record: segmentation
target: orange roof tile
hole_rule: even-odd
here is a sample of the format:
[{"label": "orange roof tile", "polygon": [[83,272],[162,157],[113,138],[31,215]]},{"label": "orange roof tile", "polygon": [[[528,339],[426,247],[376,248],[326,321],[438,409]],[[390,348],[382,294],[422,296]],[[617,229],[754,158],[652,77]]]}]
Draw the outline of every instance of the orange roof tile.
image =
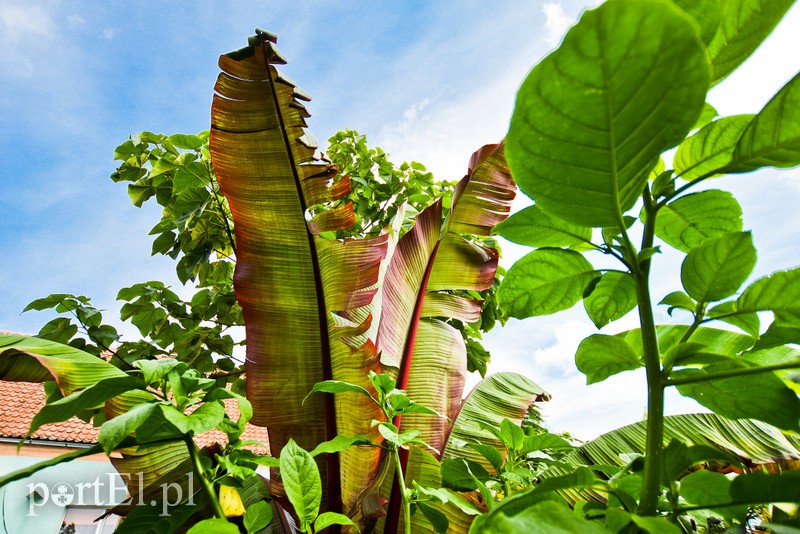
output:
[{"label": "orange roof tile", "polygon": [[[24,439],[32,419],[45,403],[45,396],[43,387],[41,383],[0,381],[0,437]],[[38,440],[88,444],[97,443],[98,428],[73,416],[69,421],[44,425],[29,438]],[[242,440],[258,440],[266,445],[268,441],[267,428],[247,424]],[[201,447],[217,442],[224,443],[227,435],[217,430],[213,430],[195,437],[196,443]],[[227,413],[234,419],[238,418],[238,408],[235,399],[225,399]],[[264,455],[268,452],[267,448],[255,446],[249,449]]]}]

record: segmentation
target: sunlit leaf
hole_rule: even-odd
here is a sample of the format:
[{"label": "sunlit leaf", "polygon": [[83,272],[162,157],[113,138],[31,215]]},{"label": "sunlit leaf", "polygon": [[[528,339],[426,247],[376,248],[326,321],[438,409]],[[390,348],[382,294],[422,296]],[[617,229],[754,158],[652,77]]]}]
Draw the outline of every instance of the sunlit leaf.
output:
[{"label": "sunlit leaf", "polygon": [[720,4],[722,8],[721,25],[713,40],[708,44],[708,52],[713,65],[712,86],[722,80],[750,56],[775,27],[792,4],[794,0],[729,0]]},{"label": "sunlit leaf", "polygon": [[637,304],[636,293],[636,283],[630,274],[617,271],[608,271],[603,274],[591,290],[590,294],[584,298],[584,306],[588,315],[597,328],[601,328],[611,322],[621,318],[634,308]]},{"label": "sunlit leaf", "polygon": [[598,274],[589,262],[580,253],[568,250],[550,249],[539,249],[530,253],[515,263],[508,271],[498,294],[498,299],[511,317],[522,318],[550,314],[570,308],[581,299],[587,286]]},{"label": "sunlit leaf", "polygon": [[632,207],[647,181],[650,169],[663,151],[679,143],[696,122],[703,107],[709,80],[709,70],[705,51],[696,36],[695,28],[677,8],[666,3],[645,1],[631,2],[613,0],[583,14],[579,22],[568,32],[559,48],[533,68],[518,93],[507,141],[507,155],[514,177],[521,189],[545,211],[572,223],[590,226],[619,226],[621,214]]},{"label": "sunlit leaf", "polygon": [[751,273],[756,261],[756,252],[750,232],[729,233],[719,237],[706,240],[703,244],[691,250],[683,262],[681,270],[681,280],[686,291],[691,297],[699,301],[718,301],[734,294]]}]

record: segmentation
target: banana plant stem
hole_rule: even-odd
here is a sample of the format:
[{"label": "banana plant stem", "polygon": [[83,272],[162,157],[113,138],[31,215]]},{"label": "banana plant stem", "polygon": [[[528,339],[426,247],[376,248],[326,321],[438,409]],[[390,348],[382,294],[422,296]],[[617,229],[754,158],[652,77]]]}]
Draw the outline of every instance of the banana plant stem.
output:
[{"label": "banana plant stem", "polygon": [[407,490],[405,483],[402,464],[399,454],[398,448],[394,446],[392,453],[395,461],[397,481],[400,489],[404,516],[404,530],[405,534],[411,534],[411,523],[410,502],[408,501]]},{"label": "banana plant stem", "polygon": [[199,479],[208,498],[215,512],[215,516],[222,519],[227,519],[218,499],[211,482],[205,475],[205,471],[201,464],[196,445],[191,436],[187,435],[185,441],[187,446],[194,470]]}]

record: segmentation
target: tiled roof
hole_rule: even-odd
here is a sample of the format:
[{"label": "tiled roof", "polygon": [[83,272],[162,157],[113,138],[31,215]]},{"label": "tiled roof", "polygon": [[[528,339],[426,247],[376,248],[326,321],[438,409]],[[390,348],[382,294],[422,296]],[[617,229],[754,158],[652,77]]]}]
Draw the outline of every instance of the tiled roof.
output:
[{"label": "tiled roof", "polygon": [[[45,403],[45,396],[43,387],[41,383],[0,381],[0,437],[24,439],[32,419]],[[32,434],[31,439],[47,441],[88,444],[96,443],[99,429],[74,417],[68,421],[45,425]],[[226,435],[217,429],[194,437],[196,442],[201,447],[216,442],[225,443]],[[257,440],[266,444],[268,440],[267,429],[248,424],[242,439]],[[227,413],[235,420],[238,416],[238,408],[235,399],[225,399]],[[267,453],[264,447],[251,447],[254,452]]]}]

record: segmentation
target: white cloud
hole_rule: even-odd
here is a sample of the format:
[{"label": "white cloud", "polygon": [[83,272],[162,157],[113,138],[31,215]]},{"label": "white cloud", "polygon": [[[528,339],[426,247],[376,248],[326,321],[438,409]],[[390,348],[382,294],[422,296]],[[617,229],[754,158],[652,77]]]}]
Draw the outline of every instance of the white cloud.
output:
[{"label": "white cloud", "polygon": [[573,23],[573,19],[566,14],[561,3],[547,3],[542,6],[542,11],[546,17],[545,27],[546,31],[545,40],[549,45],[554,45],[558,44],[568,28]]},{"label": "white cloud", "polygon": [[4,41],[8,41],[15,42],[31,34],[40,35],[45,35],[52,31],[53,25],[52,21],[48,14],[38,6],[30,6],[6,4],[0,4],[0,22],[3,27]]},{"label": "white cloud", "polygon": [[67,18],[68,25],[72,28],[76,28],[85,26],[86,20],[82,17],[75,14],[71,14]]},{"label": "white cloud", "polygon": [[110,27],[107,27],[103,29],[102,34],[102,38],[106,40],[110,40],[114,38],[116,34],[116,32],[114,28]]}]

